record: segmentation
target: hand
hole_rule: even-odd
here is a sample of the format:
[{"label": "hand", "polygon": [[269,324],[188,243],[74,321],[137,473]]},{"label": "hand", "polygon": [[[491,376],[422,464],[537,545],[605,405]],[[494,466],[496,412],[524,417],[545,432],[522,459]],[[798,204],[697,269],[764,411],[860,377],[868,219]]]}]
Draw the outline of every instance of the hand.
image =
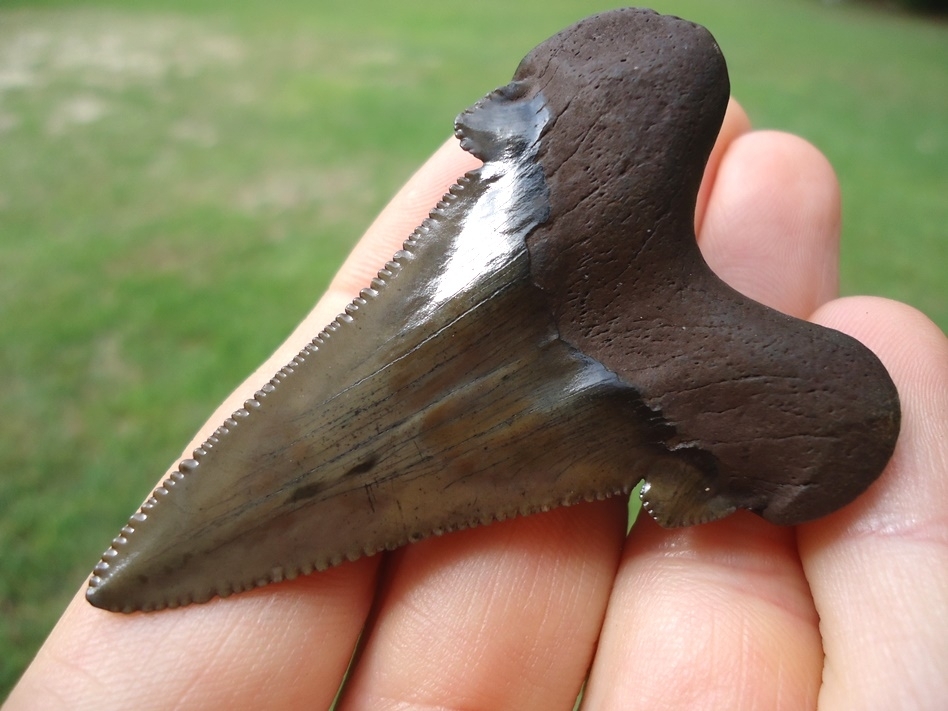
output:
[{"label": "hand", "polygon": [[[739,290],[776,308],[848,332],[872,347],[889,368],[902,396],[903,430],[895,456],[880,480],[862,497],[838,514],[795,529],[777,528],[748,513],[697,528],[666,531],[642,517],[626,538],[624,501],[611,499],[443,536],[315,575],[177,611],[126,616],[93,609],[79,592],[7,703],[12,709],[328,708],[364,626],[363,647],[353,667],[340,708],[570,709],[589,669],[585,708],[827,708],[934,708],[948,700],[948,342],[934,325],[907,306],[872,298],[835,299],[839,200],[834,174],[821,155],[798,138],[773,132],[752,133],[742,109],[732,104],[705,178],[697,218],[702,250],[714,270]],[[202,440],[262,382],[284,364],[364,286],[459,174],[477,164],[451,141],[422,168],[369,230],[321,301],[288,342],[215,413],[185,452]]]}]

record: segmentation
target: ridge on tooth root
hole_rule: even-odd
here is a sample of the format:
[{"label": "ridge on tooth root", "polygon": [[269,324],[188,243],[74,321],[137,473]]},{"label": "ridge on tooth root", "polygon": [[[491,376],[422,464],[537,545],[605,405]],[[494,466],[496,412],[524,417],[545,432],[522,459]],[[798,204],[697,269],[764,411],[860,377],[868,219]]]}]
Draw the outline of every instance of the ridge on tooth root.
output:
[{"label": "ridge on tooth root", "polygon": [[665,527],[711,521],[743,507],[783,525],[823,516],[853,500],[878,476],[891,454],[899,431],[899,398],[882,364],[853,338],[772,311],[725,286],[703,262],[693,232],[694,209],[702,174],[728,104],[729,84],[722,53],[709,32],[690,22],[627,8],[589,17],[537,46],[520,64],[512,80],[457,116],[456,134],[483,166],[464,175],[355,299],[161,483],[128,522],[94,569],[86,597],[99,608],[127,612],[177,607],[295,577],[433,535],[627,492],[641,480],[644,508]]}]

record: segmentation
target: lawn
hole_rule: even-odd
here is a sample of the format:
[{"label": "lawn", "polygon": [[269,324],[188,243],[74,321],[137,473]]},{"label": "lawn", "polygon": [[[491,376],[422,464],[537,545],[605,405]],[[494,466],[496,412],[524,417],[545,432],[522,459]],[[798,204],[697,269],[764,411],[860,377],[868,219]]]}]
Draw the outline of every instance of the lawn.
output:
[{"label": "lawn", "polygon": [[[0,6],[0,365],[10,376],[0,394],[0,691],[2,699],[106,545],[220,399],[264,358],[312,305],[348,249],[408,174],[449,134],[454,114],[508,78],[522,54],[554,31],[605,5],[563,0],[436,3],[354,0],[350,3],[195,1],[7,2]],[[798,132],[824,150],[839,171],[844,197],[843,289],[847,293],[876,293],[908,301],[948,328],[948,91],[948,24],[843,4],[800,0],[669,0],[653,6],[701,22],[714,32],[728,57],[734,91],[758,125]]]}]

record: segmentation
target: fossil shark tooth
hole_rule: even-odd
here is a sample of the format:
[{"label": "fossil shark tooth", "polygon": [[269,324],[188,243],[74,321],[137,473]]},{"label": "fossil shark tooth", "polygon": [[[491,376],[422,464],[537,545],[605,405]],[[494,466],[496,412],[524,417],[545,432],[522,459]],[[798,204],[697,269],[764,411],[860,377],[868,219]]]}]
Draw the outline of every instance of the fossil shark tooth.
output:
[{"label": "fossil shark tooth", "polygon": [[86,597],[96,606],[124,612],[181,606],[307,573],[436,534],[570,503],[627,492],[642,479],[645,507],[663,526],[709,522],[744,507],[782,525],[811,520],[850,502],[876,478],[892,453],[899,428],[898,396],[883,366],[868,349],[845,335],[779,314],[738,294],[714,276],[699,255],[692,227],[698,186],[728,101],[729,86],[723,56],[707,30],[683,20],[629,8],[590,17],[542,43],[523,60],[512,80],[457,117],[460,143],[485,164],[462,178],[358,298],[164,481],[122,530],[93,572]]}]

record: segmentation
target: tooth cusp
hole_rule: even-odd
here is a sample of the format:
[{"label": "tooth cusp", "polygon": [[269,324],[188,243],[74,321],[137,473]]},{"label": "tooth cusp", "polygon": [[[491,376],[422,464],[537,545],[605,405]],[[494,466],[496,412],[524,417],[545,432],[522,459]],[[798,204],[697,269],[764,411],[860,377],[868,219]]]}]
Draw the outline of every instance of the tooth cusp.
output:
[{"label": "tooth cusp", "polygon": [[199,467],[199,462],[195,459],[184,459],[179,462],[178,467],[178,472],[181,474],[189,474]]}]

